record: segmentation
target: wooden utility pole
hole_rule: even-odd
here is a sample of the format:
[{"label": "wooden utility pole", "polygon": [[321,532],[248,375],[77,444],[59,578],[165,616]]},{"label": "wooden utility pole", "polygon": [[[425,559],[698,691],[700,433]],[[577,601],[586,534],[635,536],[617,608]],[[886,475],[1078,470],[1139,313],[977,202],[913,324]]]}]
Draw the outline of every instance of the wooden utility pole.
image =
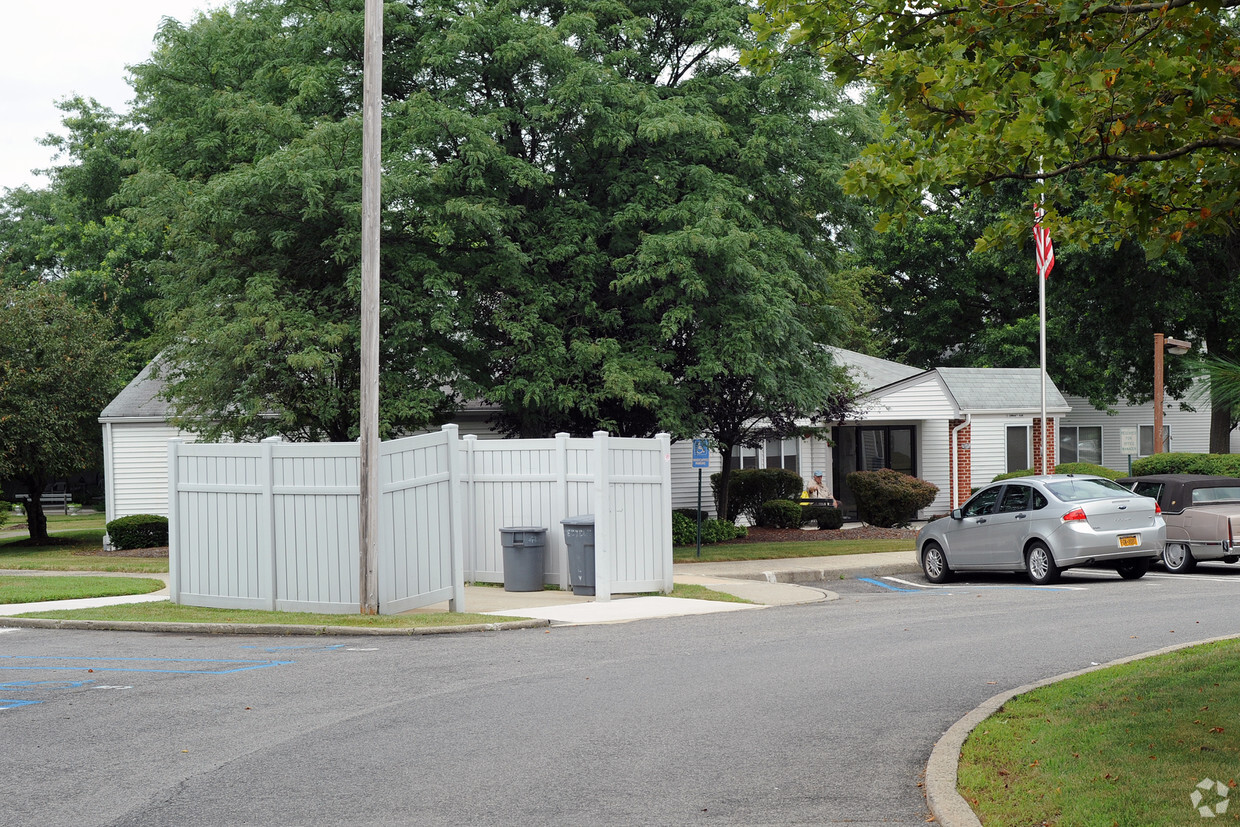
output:
[{"label": "wooden utility pole", "polygon": [[381,170],[382,18],[383,0],[365,0],[364,25],[362,215],[361,327],[360,354],[360,488],[359,492],[360,560],[359,585],[361,615],[379,613],[375,561],[377,556],[379,499],[378,470],[379,333]]},{"label": "wooden utility pole", "polygon": [[1164,334],[1157,332],[1154,336],[1154,408],[1153,443],[1152,454],[1163,453],[1163,442],[1162,438],[1163,424],[1164,378],[1164,351],[1165,347]]}]

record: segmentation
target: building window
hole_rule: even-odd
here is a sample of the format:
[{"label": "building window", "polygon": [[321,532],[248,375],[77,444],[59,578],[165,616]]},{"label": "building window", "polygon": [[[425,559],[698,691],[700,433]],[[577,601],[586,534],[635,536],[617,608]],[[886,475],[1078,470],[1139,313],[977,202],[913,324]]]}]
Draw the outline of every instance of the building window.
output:
[{"label": "building window", "polygon": [[1060,462],[1074,462],[1089,463],[1102,465],[1102,426],[1061,426],[1059,432],[1058,453]]},{"label": "building window", "polygon": [[740,447],[734,448],[731,460],[732,470],[766,468],[781,468],[797,472],[799,468],[798,454],[799,440],[794,438],[791,439],[767,439],[759,448]]},{"label": "building window", "polygon": [[1031,430],[1029,426],[1008,426],[1006,430],[1006,472],[1011,472],[1029,469],[1031,465],[1030,461],[1031,451]]},{"label": "building window", "polygon": [[[1153,425],[1141,425],[1139,428],[1139,451],[1141,456],[1151,456],[1154,452],[1154,441],[1153,437],[1154,431]],[[1163,425],[1163,443],[1162,452],[1170,452],[1170,429],[1168,425]]]},{"label": "building window", "polygon": [[797,455],[799,440],[795,439],[768,439],[765,443],[765,468],[780,468],[796,472],[799,468]]}]

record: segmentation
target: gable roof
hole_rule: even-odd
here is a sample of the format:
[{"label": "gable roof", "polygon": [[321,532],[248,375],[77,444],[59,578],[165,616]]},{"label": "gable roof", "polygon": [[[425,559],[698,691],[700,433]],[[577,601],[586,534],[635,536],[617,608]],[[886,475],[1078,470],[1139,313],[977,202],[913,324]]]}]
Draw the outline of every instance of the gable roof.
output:
[{"label": "gable roof", "polygon": [[922,373],[921,369],[915,368],[896,362],[840,348],[832,347],[828,348],[837,362],[847,368],[849,372],[857,381],[862,391],[867,393],[876,389]]},{"label": "gable roof", "polygon": [[98,418],[101,423],[120,421],[140,421],[165,422],[170,404],[159,396],[164,386],[164,380],[153,375],[158,360],[151,360],[104,409]]}]

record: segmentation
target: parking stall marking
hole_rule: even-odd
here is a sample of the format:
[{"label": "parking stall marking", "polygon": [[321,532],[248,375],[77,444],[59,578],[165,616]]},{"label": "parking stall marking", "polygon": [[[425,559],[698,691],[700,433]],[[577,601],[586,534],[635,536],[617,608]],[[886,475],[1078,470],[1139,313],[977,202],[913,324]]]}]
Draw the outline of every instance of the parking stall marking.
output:
[{"label": "parking stall marking", "polygon": [[1085,586],[1069,586],[1065,585],[1047,586],[1025,585],[974,585],[963,583],[948,585],[922,584],[886,575],[882,580],[863,577],[857,579],[891,591],[905,593],[931,593],[936,592],[949,594],[954,590],[966,589],[972,592],[980,590],[1023,590],[1046,591],[1083,591],[1089,588]]}]

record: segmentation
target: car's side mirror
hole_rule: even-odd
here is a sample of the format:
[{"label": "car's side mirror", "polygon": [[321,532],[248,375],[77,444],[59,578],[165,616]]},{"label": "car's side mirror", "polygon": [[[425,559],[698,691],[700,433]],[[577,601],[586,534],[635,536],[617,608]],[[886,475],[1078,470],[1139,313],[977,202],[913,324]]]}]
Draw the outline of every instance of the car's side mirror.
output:
[{"label": "car's side mirror", "polygon": [[951,518],[957,520],[962,520],[963,516],[961,508],[957,508],[952,510],[951,514]]}]

